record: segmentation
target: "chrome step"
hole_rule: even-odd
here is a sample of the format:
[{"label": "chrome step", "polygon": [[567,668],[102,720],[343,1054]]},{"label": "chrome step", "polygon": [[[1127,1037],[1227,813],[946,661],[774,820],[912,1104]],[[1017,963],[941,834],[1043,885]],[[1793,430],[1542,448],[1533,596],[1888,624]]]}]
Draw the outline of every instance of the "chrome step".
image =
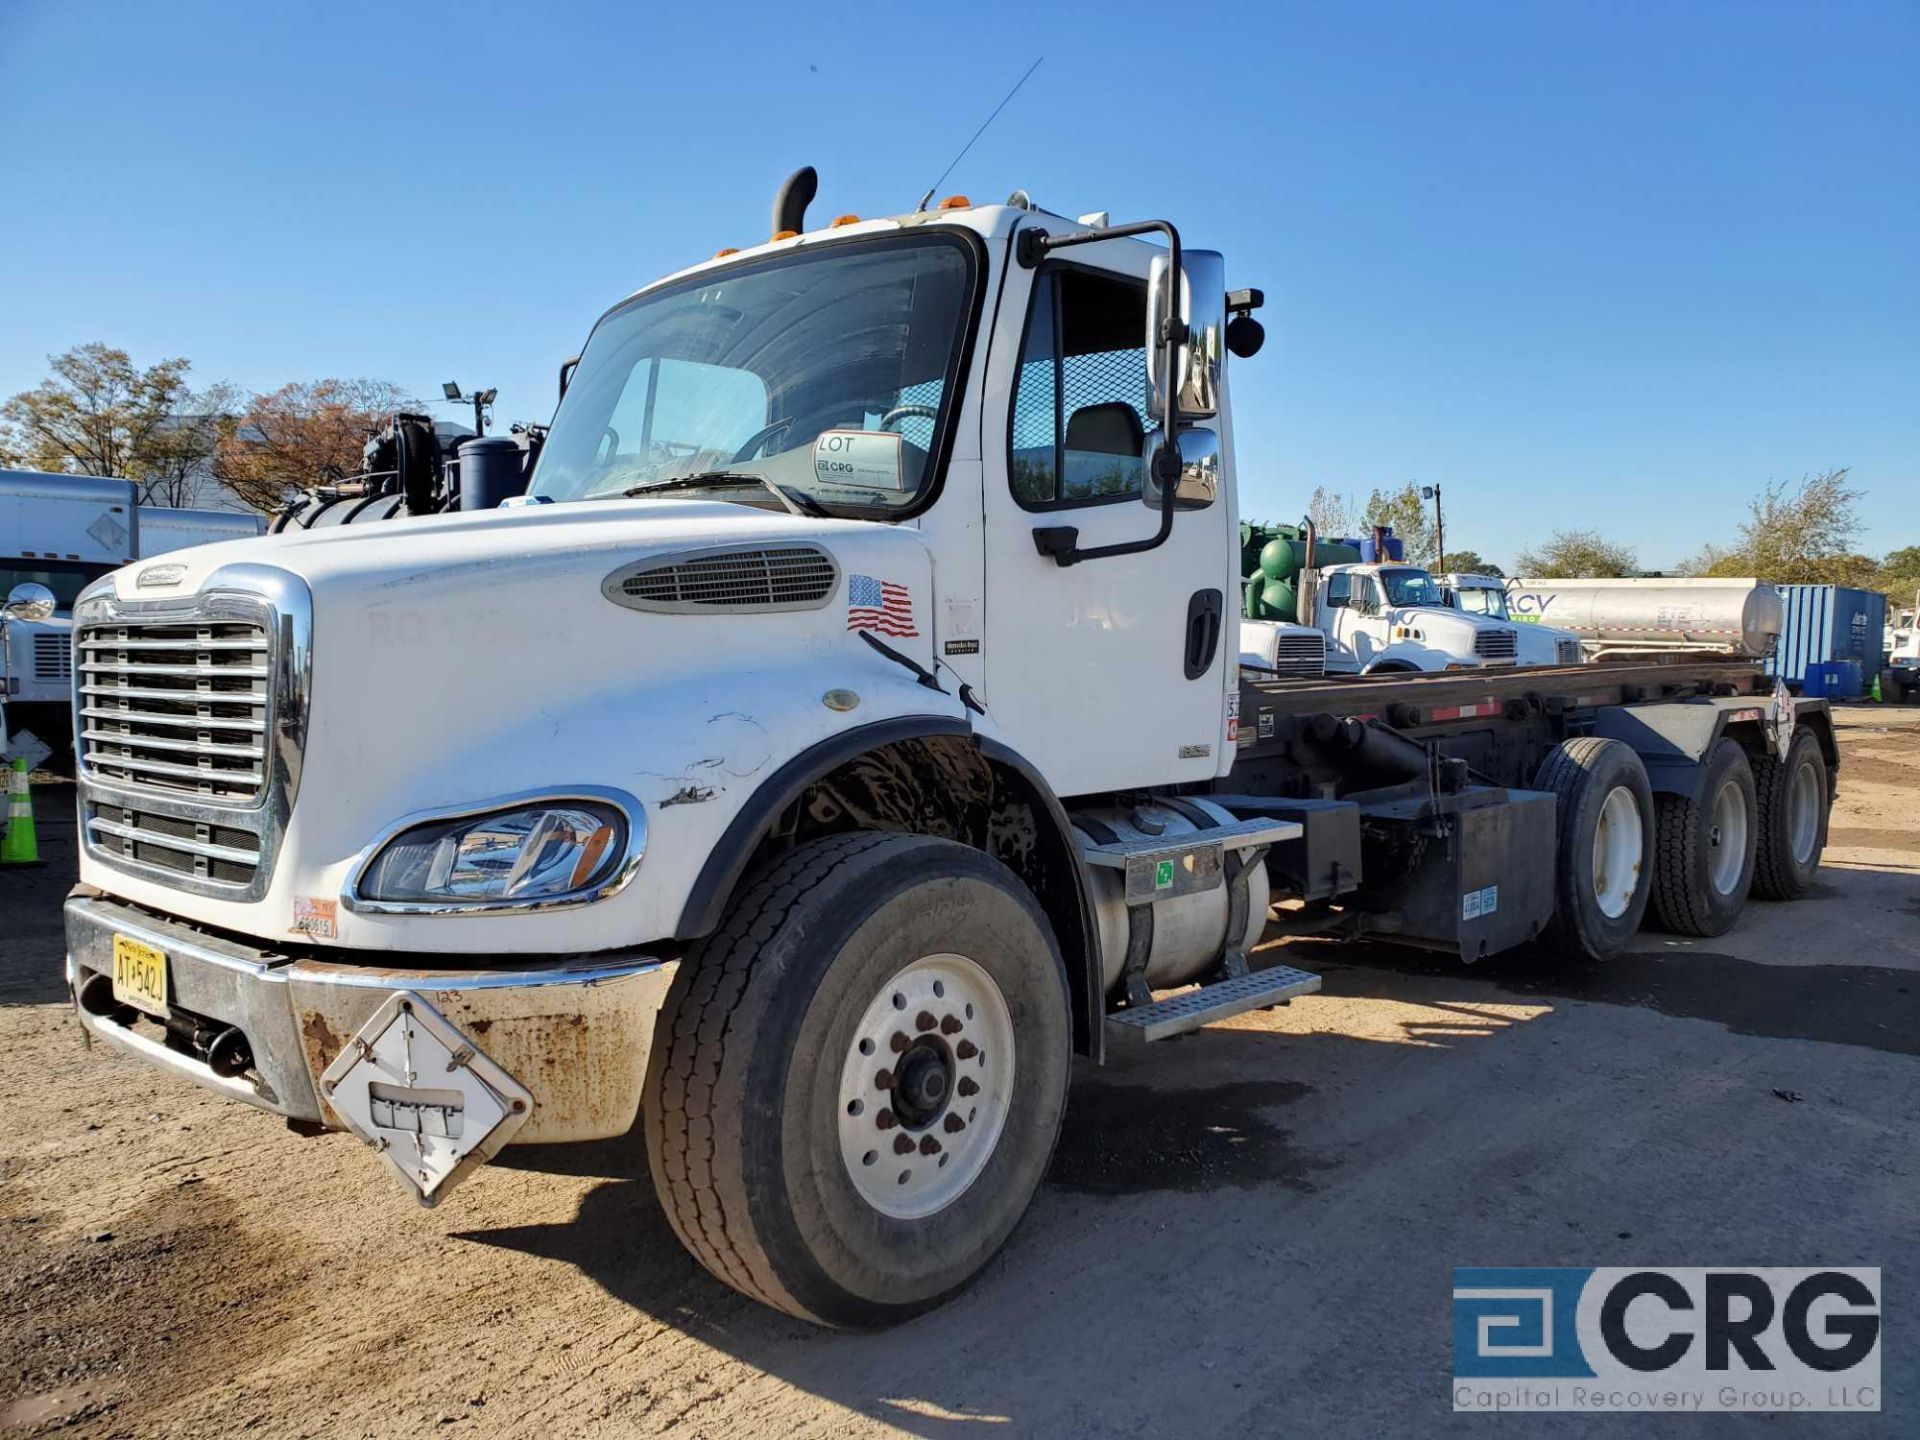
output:
[{"label": "chrome step", "polygon": [[1106,1016],[1106,1037],[1109,1045],[1146,1043],[1170,1038],[1234,1015],[1287,1002],[1297,996],[1319,992],[1322,982],[1321,976],[1281,965],[1200,987],[1145,1006],[1127,1008]]}]

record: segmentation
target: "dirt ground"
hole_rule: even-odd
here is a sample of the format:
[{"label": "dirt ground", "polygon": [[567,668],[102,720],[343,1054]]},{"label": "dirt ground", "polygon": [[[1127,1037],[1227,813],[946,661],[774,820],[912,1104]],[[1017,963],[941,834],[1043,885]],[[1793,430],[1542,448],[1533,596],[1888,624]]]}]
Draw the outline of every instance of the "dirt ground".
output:
[{"label": "dirt ground", "polygon": [[[830,1335],[767,1312],[721,1288],[681,1252],[656,1208],[639,1139],[507,1159],[430,1211],[419,1210],[351,1139],[295,1137],[276,1121],[98,1049],[83,1051],[63,993],[58,905],[74,869],[70,791],[39,793],[45,870],[0,872],[0,1422],[6,1435],[484,1436],[842,1434],[1114,1436],[1475,1430],[1486,1422],[1450,1413],[1449,1295],[1453,1265],[1866,1264],[1886,1270],[1885,1415],[1775,1422],[1779,1431],[1899,1432],[1920,1407],[1920,1326],[1908,1312],[1920,1234],[1920,707],[1846,710],[1840,800],[1819,893],[1793,906],[1755,904],[1730,936],[1695,944],[1648,932],[1636,953],[1601,973],[1572,978],[1536,958],[1461,970],[1397,951],[1299,944],[1287,958],[1326,975],[1325,993],[1078,1076],[1052,1178],[1010,1246],[971,1291],[946,1309],[887,1334]],[[1528,1433],[1609,1428],[1593,1417],[1537,1416]]]}]

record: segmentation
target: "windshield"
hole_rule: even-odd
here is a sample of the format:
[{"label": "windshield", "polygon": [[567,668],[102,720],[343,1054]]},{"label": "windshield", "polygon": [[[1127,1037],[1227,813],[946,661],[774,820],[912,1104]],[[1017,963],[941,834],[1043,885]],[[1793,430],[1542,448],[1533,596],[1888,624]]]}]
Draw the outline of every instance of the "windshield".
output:
[{"label": "windshield", "polygon": [[0,603],[18,585],[33,583],[48,587],[54,593],[57,613],[68,613],[82,590],[90,583],[117,568],[112,565],[30,559],[0,559]]},{"label": "windshield", "polygon": [[1423,570],[1409,568],[1384,570],[1380,572],[1380,578],[1386,590],[1389,603],[1398,606],[1438,606],[1444,604],[1439,588],[1433,577]]},{"label": "windshield", "polygon": [[1487,615],[1502,619],[1510,618],[1504,590],[1499,589],[1464,587],[1457,589],[1460,609],[1468,613]]},{"label": "windshield", "polygon": [[[591,337],[559,407],[529,490],[557,502],[620,495],[637,488],[717,472],[761,477],[838,510],[905,512],[930,491],[948,430],[975,282],[974,249],[955,234],[927,234],[821,246],[643,296],[603,318]],[[716,479],[729,498],[772,504],[765,489]]]}]

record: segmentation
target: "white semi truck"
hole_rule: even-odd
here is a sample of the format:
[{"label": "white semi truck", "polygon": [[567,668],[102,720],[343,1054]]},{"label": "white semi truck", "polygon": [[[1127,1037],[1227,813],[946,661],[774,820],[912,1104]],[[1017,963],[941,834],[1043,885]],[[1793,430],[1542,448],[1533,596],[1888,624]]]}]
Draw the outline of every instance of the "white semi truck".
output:
[{"label": "white semi truck", "polygon": [[13,733],[28,732],[62,753],[71,737],[70,608],[84,586],[129,562],[185,547],[262,534],[265,518],[245,512],[140,506],[137,485],[125,479],[0,469],[0,706]]},{"label": "white semi truck", "polygon": [[1381,936],[1468,960],[1533,943],[1554,963],[1606,963],[1653,917],[1690,935],[1724,931],[1750,895],[1797,896],[1819,864],[1836,757],[1825,704],[1783,701],[1750,665],[1730,662],[1287,679],[1242,669],[1226,630],[1238,532],[1228,354],[1259,349],[1258,291],[1225,289],[1222,257],[1184,247],[1171,223],[1095,226],[1012,202],[807,226],[810,170],[782,191],[770,241],[690,266],[615,304],[588,337],[523,503],[493,511],[270,536],[129,566],[89,588],[77,607],[81,883],[67,903],[68,975],[83,1026],[100,1041],[312,1131],[349,1130],[426,1204],[510,1144],[638,1135],[672,1228],[717,1278],[777,1308],[831,1326],[883,1325],[939,1304],[1006,1242],[1049,1166],[1075,1053],[1094,1058],[1315,991],[1318,977],[1250,953],[1265,935]]},{"label": "white semi truck", "polygon": [[1564,665],[1581,663],[1578,641],[1569,635],[1563,645],[1557,632],[1531,636],[1529,627],[1513,623],[1503,609],[1460,602],[1460,592],[1416,565],[1390,564],[1340,564],[1317,570],[1317,582],[1301,586],[1301,609],[1328,638],[1327,667],[1330,672],[1371,674],[1455,671],[1516,665]]}]

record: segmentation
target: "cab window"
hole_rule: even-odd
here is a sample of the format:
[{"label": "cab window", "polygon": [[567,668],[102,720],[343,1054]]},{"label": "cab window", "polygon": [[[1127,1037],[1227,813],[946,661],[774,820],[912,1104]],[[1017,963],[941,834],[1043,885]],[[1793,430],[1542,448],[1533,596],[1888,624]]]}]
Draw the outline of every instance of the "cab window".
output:
[{"label": "cab window", "polygon": [[1139,281],[1067,267],[1044,269],[1035,284],[1015,394],[1010,435],[1010,479],[1015,500],[1028,509],[1056,508],[1140,497],[1144,488],[1146,439],[1154,427],[1149,418],[1146,358],[1143,342],[1146,322],[1146,287]]},{"label": "cab window", "polygon": [[1334,574],[1328,581],[1326,588],[1326,602],[1330,609],[1348,607],[1351,602],[1351,575],[1345,572]]},{"label": "cab window", "polygon": [[1506,618],[1505,592],[1487,589],[1464,588],[1459,591],[1460,607],[1465,612]]}]

